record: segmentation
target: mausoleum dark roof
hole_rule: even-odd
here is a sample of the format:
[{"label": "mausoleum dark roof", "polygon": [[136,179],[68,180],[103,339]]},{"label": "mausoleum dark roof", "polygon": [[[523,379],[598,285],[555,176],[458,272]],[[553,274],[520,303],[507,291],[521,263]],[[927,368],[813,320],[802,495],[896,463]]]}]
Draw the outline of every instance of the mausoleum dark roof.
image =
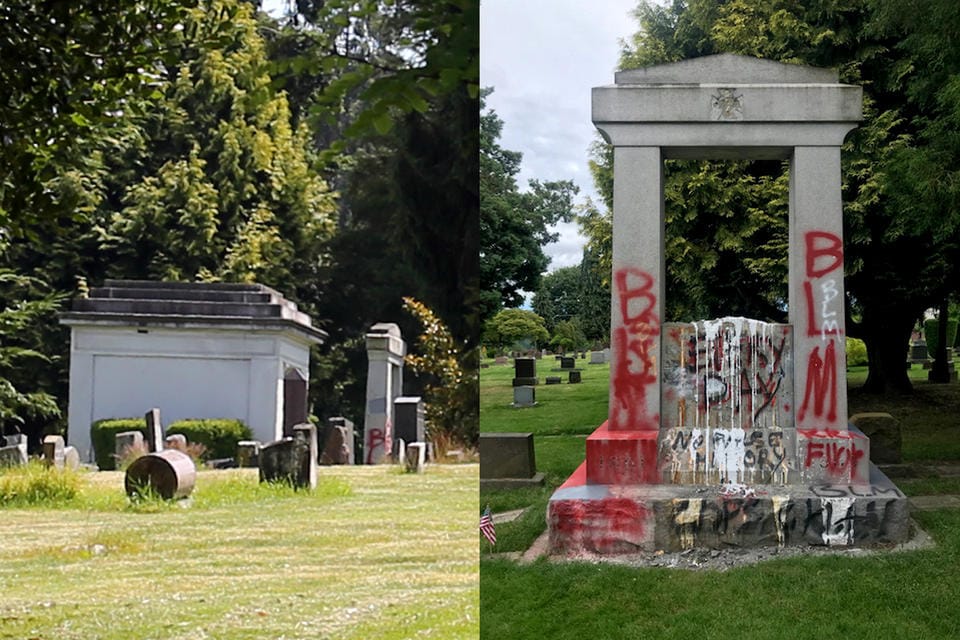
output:
[{"label": "mausoleum dark roof", "polygon": [[209,327],[275,330],[293,330],[314,342],[323,342],[327,336],[326,332],[313,326],[310,316],[298,310],[297,305],[275,290],[263,285],[254,283],[195,283],[107,279],[102,287],[91,288],[89,297],[74,299],[71,310],[60,314],[61,323],[69,325],[102,325],[148,327]]}]

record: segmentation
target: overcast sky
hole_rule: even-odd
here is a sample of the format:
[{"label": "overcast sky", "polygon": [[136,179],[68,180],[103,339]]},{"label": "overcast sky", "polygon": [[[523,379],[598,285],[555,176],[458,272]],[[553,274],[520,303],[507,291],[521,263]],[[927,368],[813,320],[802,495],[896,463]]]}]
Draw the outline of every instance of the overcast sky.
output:
[{"label": "overcast sky", "polygon": [[[591,87],[612,84],[622,40],[636,32],[636,23],[630,14],[638,0],[481,0],[481,86],[495,88],[486,103],[504,122],[500,146],[524,154],[518,183],[523,190],[529,179],[552,180],[571,179],[580,187],[579,203],[587,196],[599,202],[588,171],[588,147],[594,139],[595,129],[591,121],[590,94]],[[579,264],[583,243],[574,223],[560,225],[560,241],[545,248],[552,260],[548,270]]]}]

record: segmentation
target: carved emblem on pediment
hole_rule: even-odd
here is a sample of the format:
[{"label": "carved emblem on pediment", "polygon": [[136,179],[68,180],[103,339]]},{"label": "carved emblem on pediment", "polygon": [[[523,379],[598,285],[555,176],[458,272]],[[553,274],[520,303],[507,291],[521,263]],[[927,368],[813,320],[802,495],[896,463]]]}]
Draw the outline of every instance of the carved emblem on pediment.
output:
[{"label": "carved emblem on pediment", "polygon": [[735,88],[721,88],[717,90],[717,95],[711,96],[711,119],[715,121],[738,121],[743,119],[743,94],[737,94]]}]

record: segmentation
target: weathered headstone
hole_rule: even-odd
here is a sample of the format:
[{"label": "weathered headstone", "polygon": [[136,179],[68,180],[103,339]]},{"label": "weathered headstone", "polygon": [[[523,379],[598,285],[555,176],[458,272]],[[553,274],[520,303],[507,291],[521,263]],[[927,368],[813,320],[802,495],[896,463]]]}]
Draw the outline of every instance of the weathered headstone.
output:
[{"label": "weathered headstone", "polygon": [[411,472],[420,473],[424,470],[426,462],[426,453],[427,447],[425,442],[411,442],[406,448],[404,459],[406,471]]},{"label": "weathered headstone", "polygon": [[401,438],[408,443],[425,441],[425,411],[421,397],[406,396],[398,398],[394,401],[395,427],[395,434],[397,438]]},{"label": "weathered headstone", "polygon": [[566,357],[561,358],[561,362],[560,367],[562,369],[573,369],[575,366],[575,357],[570,357],[564,356]]},{"label": "weathered headstone", "polygon": [[164,449],[176,449],[182,451],[186,451],[187,445],[187,437],[183,434],[169,434],[164,440]]},{"label": "weathered headstone", "polygon": [[131,452],[143,449],[144,445],[144,440],[142,432],[138,431],[127,431],[115,434],[115,459],[118,461],[130,455]]},{"label": "weathered headstone", "polygon": [[592,351],[590,355],[590,359],[589,364],[605,364],[605,359],[603,351]]},{"label": "weathered headstone", "polygon": [[911,345],[910,349],[909,358],[911,362],[926,362],[929,358],[927,346],[925,342],[920,342]]},{"label": "weathered headstone", "polygon": [[315,488],[317,479],[316,464],[317,455],[316,432],[314,425],[298,425],[293,428],[294,436],[262,445],[259,452],[259,476],[261,482],[287,482],[295,488]]},{"label": "weathered headstone", "polygon": [[523,407],[530,407],[536,405],[535,394],[535,387],[531,386],[518,386],[513,388],[514,396],[513,406],[518,408]]},{"label": "weathered headstone", "polygon": [[148,448],[150,452],[157,452],[164,450],[164,439],[163,430],[160,417],[160,412],[159,408],[153,408],[145,413],[146,431],[146,439]]},{"label": "weathered headstone", "polygon": [[60,469],[64,468],[64,452],[65,444],[63,436],[50,434],[44,437],[43,444],[43,461],[45,466]]},{"label": "weathered headstone", "polygon": [[509,358],[506,356],[496,356],[494,360],[494,364],[497,365],[508,365],[509,363]]},{"label": "weathered headstone", "polygon": [[576,370],[572,370],[568,372],[568,383],[573,384],[577,384],[581,382],[581,372]]},{"label": "weathered headstone", "polygon": [[513,488],[542,485],[544,480],[544,474],[536,472],[533,433],[481,433],[479,443],[481,488]]},{"label": "weathered headstone", "polygon": [[531,358],[519,357],[514,360],[515,375],[511,386],[531,386],[539,384],[536,372],[536,358]]},{"label": "weathered headstone", "polygon": [[405,440],[401,438],[397,438],[394,442],[394,445],[392,453],[392,460],[394,463],[403,464],[406,458],[406,444]]},{"label": "weathered headstone", "polygon": [[611,351],[609,347],[604,349],[603,348],[604,360],[605,363],[609,363],[611,360]]},{"label": "weathered headstone", "polygon": [[242,468],[259,467],[259,455],[261,444],[259,441],[251,440],[242,440],[237,443],[236,462],[238,467]]},{"label": "weathered headstone", "polygon": [[64,468],[71,471],[75,471],[79,470],[81,464],[79,451],[74,446],[66,446],[64,449]]},{"label": "weathered headstone", "polygon": [[25,464],[28,458],[28,444],[27,435],[20,433],[14,433],[16,434],[11,434],[4,437],[5,446],[13,446],[18,447],[21,452],[22,457]]},{"label": "weathered headstone", "polygon": [[562,383],[562,378],[558,376],[549,376],[545,378],[545,385],[554,385]]},{"label": "weathered headstone", "polygon": [[354,427],[353,422],[341,416],[329,418],[323,430],[322,444],[319,464],[324,465],[349,465],[354,464]]},{"label": "weathered headstone", "polygon": [[195,487],[196,475],[196,467],[190,456],[176,449],[167,449],[142,456],[130,464],[125,475],[125,489],[128,496],[143,496],[147,493],[153,493],[166,500],[187,498]]},{"label": "weathered headstone", "polygon": [[296,453],[299,461],[299,474],[297,486],[311,489],[315,489],[317,484],[317,468],[318,454],[317,431],[316,426],[310,423],[306,423],[294,426],[294,441]]},{"label": "weathered headstone", "polygon": [[27,457],[24,453],[21,447],[16,445],[0,447],[0,468],[25,465],[27,462]]}]

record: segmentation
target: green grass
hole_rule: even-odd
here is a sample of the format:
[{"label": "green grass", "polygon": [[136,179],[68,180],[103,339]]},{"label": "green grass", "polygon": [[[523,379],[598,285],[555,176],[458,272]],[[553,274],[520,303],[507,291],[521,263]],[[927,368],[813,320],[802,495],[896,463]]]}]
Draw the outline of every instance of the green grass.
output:
[{"label": "green grass", "polygon": [[123,492],[123,474],[114,472],[80,474],[78,495],[54,507],[0,508],[0,638],[114,639],[141,638],[477,638],[479,621],[478,557],[475,543],[478,465],[433,465],[423,475],[401,474],[386,466],[322,467],[317,492],[295,492],[285,486],[259,485],[256,469],[200,472],[191,501],[159,505],[145,510],[131,507]]},{"label": "green grass", "polygon": [[883,554],[859,558],[830,556],[774,560],[721,573],[660,569],[640,569],[607,565],[537,562],[527,567],[499,559],[484,559],[481,564],[481,638],[502,640],[523,639],[693,638],[790,639],[960,638],[960,609],[945,604],[960,600],[960,512],[919,513],[922,526],[934,536],[939,546],[932,550]]},{"label": "green grass", "polygon": [[[493,432],[531,431],[539,435],[554,434],[589,433],[606,419],[608,403],[607,392],[609,384],[609,365],[589,365],[587,359],[577,359],[577,365],[582,371],[582,383],[572,385],[567,383],[567,374],[550,371],[555,365],[552,357],[537,361],[537,372],[541,382],[535,389],[538,406],[517,409],[511,406],[513,399],[512,383],[514,367],[506,365],[493,365],[480,371],[481,395],[480,399],[481,431]],[[563,384],[546,386],[542,380],[549,375],[562,376]]]},{"label": "green grass", "polygon": [[[578,638],[682,638],[945,638],[960,637],[960,612],[941,604],[960,599],[960,582],[953,577],[960,573],[960,512],[942,511],[916,514],[922,526],[937,539],[937,549],[864,557],[790,558],[718,573],[538,561],[526,567],[500,558],[485,541],[481,543],[481,638]],[[481,372],[481,431],[533,431],[538,470],[546,471],[547,487],[517,491],[481,491],[481,504],[490,503],[494,512],[530,507],[521,519],[497,526],[497,552],[526,550],[545,528],[545,507],[553,490],[584,460],[585,437],[606,418],[608,366],[584,366],[584,385],[537,386],[537,408],[511,409],[511,367],[492,367]],[[910,374],[917,391],[911,396],[876,397],[850,390],[848,397],[850,412],[885,411],[897,417],[902,426],[904,458],[922,470],[926,464],[960,459],[960,384],[938,385],[926,383],[926,372],[916,366]],[[896,481],[907,495],[960,492],[960,478],[920,477]],[[847,375],[852,388],[864,383],[866,368],[854,368]]]}]

